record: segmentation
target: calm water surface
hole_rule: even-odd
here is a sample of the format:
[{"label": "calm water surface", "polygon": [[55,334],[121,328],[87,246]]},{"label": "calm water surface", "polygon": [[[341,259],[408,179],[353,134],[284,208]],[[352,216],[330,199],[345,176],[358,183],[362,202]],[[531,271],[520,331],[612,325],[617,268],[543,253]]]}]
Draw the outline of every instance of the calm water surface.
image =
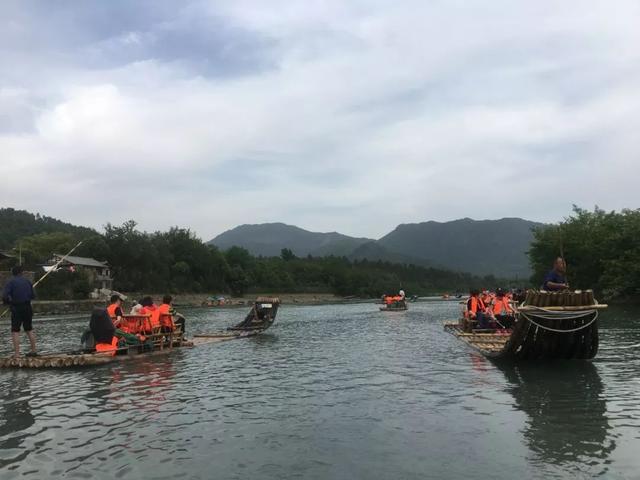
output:
[{"label": "calm water surface", "polygon": [[[457,302],[411,303],[409,312],[381,313],[374,304],[314,307],[283,307],[273,328],[264,336],[185,350],[166,357],[80,370],[54,371],[0,371],[0,478],[46,478],[387,479],[640,478],[640,314],[610,308],[601,321],[601,350],[595,362],[570,362],[521,366],[492,364],[443,331],[441,321],[457,317]],[[74,348],[87,318],[69,317],[35,321],[42,349]],[[239,321],[245,310],[196,310],[189,312],[189,331],[211,332]]]}]

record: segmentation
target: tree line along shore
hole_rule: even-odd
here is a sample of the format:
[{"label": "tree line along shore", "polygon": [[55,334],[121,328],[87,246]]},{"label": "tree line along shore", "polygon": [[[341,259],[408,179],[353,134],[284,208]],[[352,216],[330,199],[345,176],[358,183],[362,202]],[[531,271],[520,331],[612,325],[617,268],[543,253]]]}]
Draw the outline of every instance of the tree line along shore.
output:
[{"label": "tree line along shore", "polygon": [[[66,252],[79,241],[83,242],[73,254],[107,261],[114,277],[113,289],[122,292],[165,292],[175,294],[216,294],[239,297],[265,291],[303,294],[371,298],[403,288],[409,295],[430,295],[448,292],[466,292],[472,288],[519,287],[536,287],[556,256],[562,255],[567,259],[569,280],[572,288],[592,288],[606,300],[638,300],[640,294],[640,210],[624,210],[620,212],[606,212],[597,208],[590,212],[576,207],[571,215],[558,224],[542,226],[534,230],[534,239],[528,252],[533,274],[530,279],[508,279],[413,265],[364,260],[350,260],[344,257],[297,257],[286,247],[278,257],[257,257],[237,246],[224,251],[204,242],[188,229],[174,227],[167,231],[150,233],[139,230],[135,222],[130,221],[118,226],[107,224],[102,233],[83,227],[75,227],[45,218],[46,230],[11,239],[12,252],[18,253],[26,269],[41,271],[41,264],[55,252]],[[45,279],[38,287],[38,298],[44,300],[87,298],[93,287],[83,273],[61,270]],[[11,231],[3,234],[10,237]]]}]

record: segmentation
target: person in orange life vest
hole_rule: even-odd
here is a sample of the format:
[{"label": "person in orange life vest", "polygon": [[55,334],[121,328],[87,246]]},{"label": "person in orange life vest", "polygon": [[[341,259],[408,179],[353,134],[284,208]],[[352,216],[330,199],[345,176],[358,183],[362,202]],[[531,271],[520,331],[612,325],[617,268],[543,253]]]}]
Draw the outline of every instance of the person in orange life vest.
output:
[{"label": "person in orange life vest", "polygon": [[389,296],[385,296],[384,300],[385,304],[389,305],[393,303],[393,296],[387,295]]},{"label": "person in orange life vest", "polygon": [[[185,331],[185,318],[174,310],[172,303],[172,296],[168,295],[163,296],[163,303],[158,307],[161,315],[171,315],[173,318],[173,323],[176,325],[181,327],[180,329],[184,335]],[[173,326],[163,325],[163,330],[169,328],[173,329]]]},{"label": "person in orange life vest", "polygon": [[123,316],[122,303],[122,299],[119,294],[115,294],[111,296],[109,306],[107,307],[107,311],[113,322],[115,327],[118,327]]},{"label": "person in orange life vest", "polygon": [[147,326],[144,331],[148,331],[150,326],[151,332],[145,332],[147,333],[153,333],[152,331],[160,328],[160,320],[159,322],[160,311],[156,305],[155,305],[151,296],[145,296],[141,302],[143,308],[139,311],[141,315],[150,315],[150,320],[148,328]]},{"label": "person in orange life vest", "polygon": [[95,345],[96,352],[108,352],[115,356],[119,339],[115,335],[116,329],[107,310],[102,308],[97,308],[92,311],[89,327],[94,338],[96,346]]},{"label": "person in orange life vest", "polygon": [[491,295],[488,290],[483,290],[481,295],[480,296],[481,299],[486,307],[488,307],[491,303]]},{"label": "person in orange life vest", "polygon": [[476,289],[472,289],[470,292],[470,296],[467,302],[467,310],[469,318],[472,319],[477,320],[479,328],[483,329],[488,328],[489,324],[489,320],[490,316],[486,312],[486,307],[483,301],[480,297],[480,292]]},{"label": "person in orange life vest", "polygon": [[502,289],[498,288],[496,292],[496,298],[493,304],[492,310],[497,322],[505,328],[508,328],[514,324],[514,311],[510,304],[508,297]]}]

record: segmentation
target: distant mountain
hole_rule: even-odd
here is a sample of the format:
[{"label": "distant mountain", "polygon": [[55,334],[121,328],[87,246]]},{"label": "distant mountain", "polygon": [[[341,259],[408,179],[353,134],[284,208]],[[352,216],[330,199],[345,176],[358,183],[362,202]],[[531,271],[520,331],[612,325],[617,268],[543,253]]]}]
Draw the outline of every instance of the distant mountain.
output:
[{"label": "distant mountain", "polygon": [[516,277],[525,278],[531,274],[526,253],[533,238],[532,229],[542,224],[516,218],[505,218],[498,220],[473,220],[465,217],[464,219],[441,223],[432,221],[414,224],[403,224],[387,235],[380,239],[377,243],[389,251],[425,260],[433,265],[453,270],[470,272],[476,274],[492,274],[502,277]]},{"label": "distant mountain", "polygon": [[37,234],[59,232],[70,233],[79,237],[85,237],[97,233],[89,228],[76,226],[59,220],[54,218],[31,213],[23,210],[16,210],[12,208],[0,208],[0,250],[7,250],[13,248],[17,240],[23,237]]},{"label": "distant mountain", "polygon": [[389,250],[383,246],[377,241],[371,241],[358,246],[348,257],[352,260],[361,260],[366,259],[372,261],[376,261],[380,260],[393,263],[406,264],[411,264],[429,267],[433,265],[429,261],[395,252]]},{"label": "distant mountain", "polygon": [[315,233],[281,223],[273,223],[254,225],[243,225],[223,233],[209,242],[223,249],[236,245],[245,248],[255,255],[278,256],[283,248],[289,248],[298,256],[325,256],[330,255],[345,256],[355,260],[367,259],[434,267],[482,275],[492,274],[502,278],[526,278],[531,274],[526,253],[533,238],[532,229],[542,224],[517,218],[505,218],[498,220],[474,220],[466,218],[443,223],[432,221],[414,224],[403,224],[379,240],[349,237],[338,233]]},{"label": "distant mountain", "polygon": [[239,246],[245,248],[255,255],[270,256],[279,256],[283,248],[291,249],[296,256],[326,256],[330,255],[347,256],[362,244],[373,241],[371,239],[350,237],[336,232],[326,233],[311,232],[300,228],[282,223],[266,223],[254,225],[242,225],[221,234],[208,242],[222,249],[227,249],[233,246]]}]

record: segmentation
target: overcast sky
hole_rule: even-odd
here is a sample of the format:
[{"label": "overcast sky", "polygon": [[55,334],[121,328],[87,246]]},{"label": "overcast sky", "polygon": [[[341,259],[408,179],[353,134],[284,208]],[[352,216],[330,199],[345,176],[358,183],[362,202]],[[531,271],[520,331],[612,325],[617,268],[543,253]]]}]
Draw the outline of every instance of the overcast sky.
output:
[{"label": "overcast sky", "polygon": [[24,209],[95,227],[134,219],[147,231],[176,225],[189,227],[206,240],[237,224],[282,221],[316,231],[336,231],[355,236],[379,237],[403,222],[515,216],[541,221],[556,221],[570,213],[571,205],[612,209],[640,207],[640,2],[579,0],[520,2],[511,0],[299,1],[51,1],[5,0],[0,5],[0,153],[2,172],[0,205]]}]

